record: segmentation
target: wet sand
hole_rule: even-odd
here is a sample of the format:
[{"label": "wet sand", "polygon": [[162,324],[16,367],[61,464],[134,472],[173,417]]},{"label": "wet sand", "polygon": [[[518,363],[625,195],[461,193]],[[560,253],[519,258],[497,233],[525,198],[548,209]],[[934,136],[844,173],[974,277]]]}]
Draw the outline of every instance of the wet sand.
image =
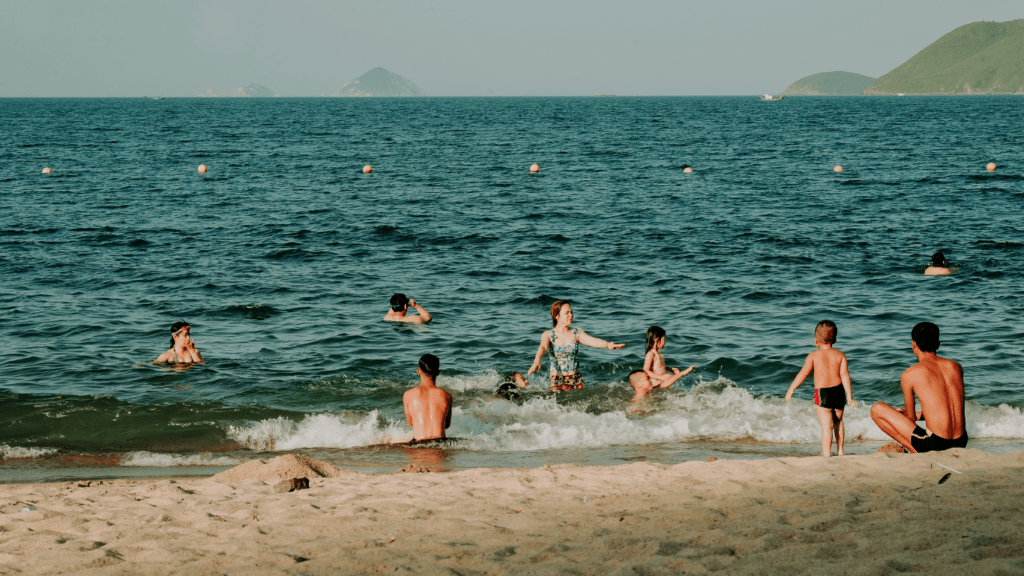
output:
[{"label": "wet sand", "polygon": [[0,574],[88,573],[275,574],[419,573],[426,574],[703,574],[721,571],[728,574],[1021,574],[1024,567],[1024,451],[995,456],[973,449],[959,449],[937,454],[879,454],[826,459],[820,457],[690,462],[673,466],[639,463],[610,467],[560,467],[529,469],[475,469],[458,472],[367,475],[343,471],[336,478],[313,477],[307,490],[281,492],[279,480],[125,480],[0,486]]}]

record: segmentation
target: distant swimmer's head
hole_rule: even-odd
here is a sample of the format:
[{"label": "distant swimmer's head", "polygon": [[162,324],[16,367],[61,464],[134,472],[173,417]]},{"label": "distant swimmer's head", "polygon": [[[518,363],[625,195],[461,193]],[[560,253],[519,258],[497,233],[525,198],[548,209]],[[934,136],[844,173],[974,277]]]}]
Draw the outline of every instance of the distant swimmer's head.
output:
[{"label": "distant swimmer's head", "polygon": [[646,344],[645,353],[648,352],[657,345],[658,341],[666,336],[666,333],[664,329],[658,326],[650,326],[646,333]]},{"label": "distant swimmer's head", "polygon": [[183,334],[187,336],[190,331],[190,326],[188,322],[180,321],[173,324],[171,328],[171,335],[170,346],[172,349],[175,345],[175,338],[180,335]]},{"label": "distant swimmer's head", "polygon": [[649,375],[643,370],[634,370],[628,376],[629,384],[636,390],[653,387],[652,386]]},{"label": "distant swimmer's head", "polygon": [[552,327],[557,326],[559,317],[565,315],[566,321],[565,325],[571,324],[572,320],[572,311],[570,303],[564,300],[557,300],[552,304],[551,309]]},{"label": "distant swimmer's head", "polygon": [[918,348],[923,352],[936,352],[940,344],[939,334],[940,336],[939,327],[933,323],[927,322],[921,322],[912,329],[912,340],[916,343]]},{"label": "distant swimmer's head", "polygon": [[390,298],[390,303],[392,310],[396,312],[400,312],[406,309],[409,301],[405,294],[397,293]]},{"label": "distant swimmer's head", "polygon": [[944,256],[943,252],[939,251],[932,255],[932,267],[944,267],[946,263],[946,260]]},{"label": "distant swimmer's head", "polygon": [[431,354],[425,354],[420,359],[417,368],[427,375],[436,378],[440,372],[439,363],[439,359],[435,356]]},{"label": "distant swimmer's head", "polygon": [[836,343],[837,333],[837,326],[832,320],[823,320],[816,325],[815,334],[815,339],[823,343],[832,344]]},{"label": "distant swimmer's head", "polygon": [[529,384],[528,380],[519,372],[513,372],[505,375],[500,385],[501,386],[508,384],[513,384],[518,387],[523,388],[528,386]]}]

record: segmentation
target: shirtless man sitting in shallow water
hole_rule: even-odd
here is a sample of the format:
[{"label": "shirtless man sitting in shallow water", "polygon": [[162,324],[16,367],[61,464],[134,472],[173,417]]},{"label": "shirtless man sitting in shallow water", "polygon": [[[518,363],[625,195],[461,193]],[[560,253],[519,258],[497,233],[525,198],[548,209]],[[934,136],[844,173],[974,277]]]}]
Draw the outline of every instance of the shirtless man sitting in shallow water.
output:
[{"label": "shirtless man sitting in shallow water", "polygon": [[[955,361],[937,356],[936,351],[939,346],[939,329],[935,324],[924,322],[915,326],[912,332],[912,349],[918,360],[917,364],[904,371],[901,377],[901,385],[904,395],[904,407],[902,412],[882,402],[876,403],[871,410],[871,417],[881,430],[893,438],[911,452],[918,453],[966,446],[968,441],[966,430],[964,407],[965,398],[962,367]],[[924,419],[928,432],[917,426],[916,421]],[[921,405],[921,413],[915,412],[915,394]]]},{"label": "shirtless man sitting in shallow water", "polygon": [[419,361],[417,372],[421,380],[420,385],[406,392],[403,397],[403,403],[408,424],[413,427],[413,443],[446,438],[445,430],[451,426],[452,396],[436,386],[435,380],[439,373],[439,360],[435,355],[425,354]]}]

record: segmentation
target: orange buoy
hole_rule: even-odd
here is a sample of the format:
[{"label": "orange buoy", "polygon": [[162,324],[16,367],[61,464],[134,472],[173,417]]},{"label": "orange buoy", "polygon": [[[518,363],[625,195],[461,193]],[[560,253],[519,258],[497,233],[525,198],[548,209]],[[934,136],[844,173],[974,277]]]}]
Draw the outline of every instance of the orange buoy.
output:
[{"label": "orange buoy", "polygon": [[692,173],[693,171],[691,167],[687,166],[686,165],[683,169],[683,172],[686,173]]},{"label": "orange buoy", "polygon": [[996,164],[993,162],[991,162],[987,164],[986,169],[988,171],[994,171],[996,168]]},{"label": "orange buoy", "polygon": [[843,167],[839,165],[838,165],[834,167],[833,171],[839,173],[839,172],[843,172]]},{"label": "orange buoy", "polygon": [[42,173],[45,174],[49,174],[51,173],[51,169],[49,167],[45,167],[42,169]]},{"label": "orange buoy", "polygon": [[372,166],[370,165],[366,165],[362,168],[362,172],[364,173],[368,173],[372,172]]},{"label": "orange buoy", "polygon": [[202,164],[198,166],[198,172],[201,173],[206,173],[207,171],[207,166],[204,164]]},{"label": "orange buoy", "polygon": [[540,168],[538,164],[534,163],[529,168],[531,173],[535,173],[539,171]]}]

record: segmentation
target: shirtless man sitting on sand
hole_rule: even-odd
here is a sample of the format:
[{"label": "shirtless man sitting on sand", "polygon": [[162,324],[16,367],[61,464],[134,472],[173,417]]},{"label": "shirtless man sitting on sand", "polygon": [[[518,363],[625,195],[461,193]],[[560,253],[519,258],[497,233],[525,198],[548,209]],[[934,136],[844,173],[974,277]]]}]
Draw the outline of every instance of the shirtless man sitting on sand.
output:
[{"label": "shirtless man sitting on sand", "polygon": [[435,355],[427,354],[420,357],[417,373],[420,377],[420,385],[406,392],[403,398],[405,412],[408,424],[413,427],[413,443],[446,438],[445,431],[451,424],[452,396],[436,386],[435,380],[439,372],[439,360]]},{"label": "shirtless man sitting on sand", "polygon": [[[882,402],[876,403],[871,410],[871,417],[878,427],[914,454],[957,447],[966,447],[968,439],[965,427],[963,369],[957,362],[937,356],[936,351],[939,346],[939,328],[934,324],[922,321],[912,329],[912,349],[918,360],[917,364],[904,371],[901,377],[901,385],[904,396],[904,407],[902,412]],[[916,420],[925,420],[928,432],[916,425]],[[915,394],[921,405],[921,412],[915,412]]]},{"label": "shirtless man sitting on sand", "polygon": [[[392,296],[390,300],[391,308],[383,320],[388,321],[425,324],[430,322],[432,318],[428,311],[421,306],[413,299],[409,299],[404,294],[398,293]],[[410,306],[417,310],[418,315],[407,315]]]}]

